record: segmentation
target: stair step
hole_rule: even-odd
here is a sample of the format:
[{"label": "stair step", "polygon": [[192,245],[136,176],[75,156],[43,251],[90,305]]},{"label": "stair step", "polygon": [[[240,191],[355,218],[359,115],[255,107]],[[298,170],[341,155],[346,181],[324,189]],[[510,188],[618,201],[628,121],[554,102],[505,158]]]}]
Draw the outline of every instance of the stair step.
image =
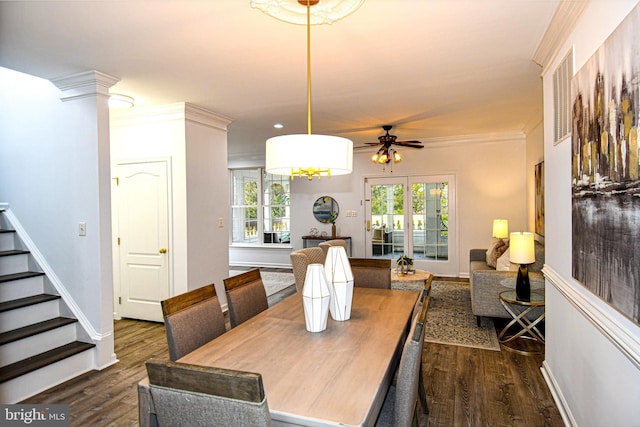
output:
[{"label": "stair step", "polygon": [[10,256],[17,255],[27,254],[31,253],[27,250],[14,250],[16,249],[12,250],[0,251],[0,257],[5,256]]},{"label": "stair step", "polygon": [[28,272],[13,273],[15,274],[0,275],[0,283],[34,277],[42,276],[45,274],[42,272],[36,272],[26,271]]},{"label": "stair step", "polygon": [[4,367],[0,368],[0,383],[5,382],[59,361],[89,349],[95,347],[95,344],[77,341],[76,341],[31,357]]},{"label": "stair step", "polygon": [[55,300],[62,298],[58,295],[40,294],[36,295],[27,297],[4,302],[0,303],[0,313],[3,312],[37,304],[44,302]]},{"label": "stair step", "polygon": [[15,230],[11,229],[6,229],[0,228],[0,233],[15,233]]},{"label": "stair step", "polygon": [[6,344],[12,342],[54,329],[60,327],[77,322],[77,319],[61,317],[51,319],[6,332],[0,334],[0,345]]}]

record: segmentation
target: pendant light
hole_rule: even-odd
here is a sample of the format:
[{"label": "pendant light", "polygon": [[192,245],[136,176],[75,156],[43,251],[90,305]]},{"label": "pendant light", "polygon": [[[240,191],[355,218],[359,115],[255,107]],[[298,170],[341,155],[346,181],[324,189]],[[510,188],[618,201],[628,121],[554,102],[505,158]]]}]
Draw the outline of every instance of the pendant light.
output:
[{"label": "pendant light", "polygon": [[[301,5],[306,6],[307,52],[307,134],[299,134],[285,135],[269,138],[266,142],[265,168],[267,173],[278,175],[287,175],[293,178],[306,176],[310,181],[315,177],[348,174],[352,172],[353,156],[353,144],[351,140],[336,136],[313,134],[312,129],[311,98],[311,65],[310,44],[311,6],[319,4],[319,0],[296,0]],[[256,0],[250,4],[279,19],[272,11],[263,8],[256,3],[270,3],[264,1],[260,2]],[[351,1],[346,2],[359,5],[362,1]],[[332,3],[343,3],[336,0]]]}]

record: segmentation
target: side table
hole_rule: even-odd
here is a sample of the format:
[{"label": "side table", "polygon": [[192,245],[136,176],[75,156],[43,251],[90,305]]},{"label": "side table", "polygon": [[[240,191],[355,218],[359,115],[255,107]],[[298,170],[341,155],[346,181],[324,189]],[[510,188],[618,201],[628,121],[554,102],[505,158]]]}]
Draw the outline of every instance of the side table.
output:
[{"label": "side table", "polygon": [[[536,318],[532,320],[527,316],[533,310],[538,307],[544,308],[545,304],[545,300],[544,295],[536,292],[531,292],[531,296],[530,301],[521,301],[517,299],[515,290],[501,292],[499,296],[501,303],[513,319],[503,328],[498,337],[499,341],[506,349],[523,355],[542,354],[542,351],[527,351],[519,349],[514,346],[516,340],[523,339],[529,339],[544,345],[545,341],[544,335],[537,326],[544,319],[545,315],[544,311]],[[516,325],[520,326],[520,330],[516,333],[512,335],[507,335],[507,330]]]}]

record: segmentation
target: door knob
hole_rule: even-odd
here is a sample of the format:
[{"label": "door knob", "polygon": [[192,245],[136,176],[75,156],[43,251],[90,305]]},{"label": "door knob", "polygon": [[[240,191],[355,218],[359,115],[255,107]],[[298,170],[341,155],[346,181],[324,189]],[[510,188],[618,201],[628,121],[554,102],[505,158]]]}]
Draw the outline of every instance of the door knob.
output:
[{"label": "door knob", "polygon": [[366,231],[370,231],[371,229],[371,221],[369,220],[367,220],[366,225]]},{"label": "door knob", "polygon": [[163,254],[167,252],[167,249],[165,248],[161,248],[159,251],[159,253]]}]

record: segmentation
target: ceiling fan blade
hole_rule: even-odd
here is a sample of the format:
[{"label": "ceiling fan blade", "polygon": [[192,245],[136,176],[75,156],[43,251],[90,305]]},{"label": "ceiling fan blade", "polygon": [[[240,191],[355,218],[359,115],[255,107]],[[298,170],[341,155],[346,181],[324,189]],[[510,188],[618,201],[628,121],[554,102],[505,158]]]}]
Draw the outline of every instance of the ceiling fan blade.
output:
[{"label": "ceiling fan blade", "polygon": [[365,146],[354,146],[353,149],[354,151],[371,150],[372,147],[368,145],[363,145]]},{"label": "ceiling fan blade", "polygon": [[394,144],[396,145],[404,147],[417,148],[424,148],[424,146],[420,144],[422,143],[410,141],[399,141]]}]

